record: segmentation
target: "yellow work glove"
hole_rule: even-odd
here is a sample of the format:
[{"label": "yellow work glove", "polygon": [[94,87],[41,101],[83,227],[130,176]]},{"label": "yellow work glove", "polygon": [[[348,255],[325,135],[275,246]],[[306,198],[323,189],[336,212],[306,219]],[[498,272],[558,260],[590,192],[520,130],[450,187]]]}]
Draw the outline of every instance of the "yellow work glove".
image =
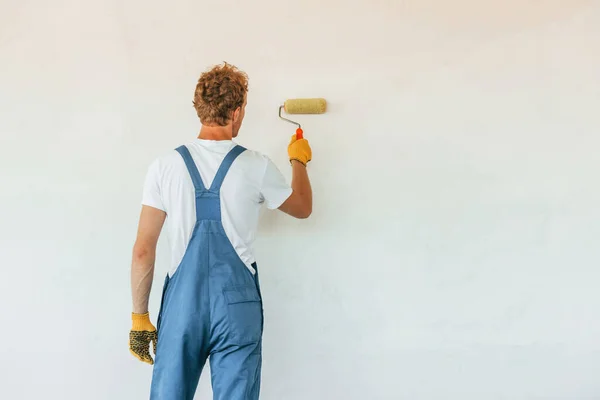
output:
[{"label": "yellow work glove", "polygon": [[150,355],[149,348],[151,342],[153,342],[153,350],[156,355],[157,333],[156,329],[149,319],[149,313],[141,314],[132,313],[132,328],[129,335],[129,348],[132,355],[133,355],[141,361],[145,362],[152,365],[154,361]]},{"label": "yellow work glove", "polygon": [[297,139],[296,135],[293,135],[291,139],[290,143],[288,147],[288,154],[291,161],[295,160],[301,163],[306,166],[308,162],[310,162],[312,158],[312,151],[310,145],[306,139]]}]

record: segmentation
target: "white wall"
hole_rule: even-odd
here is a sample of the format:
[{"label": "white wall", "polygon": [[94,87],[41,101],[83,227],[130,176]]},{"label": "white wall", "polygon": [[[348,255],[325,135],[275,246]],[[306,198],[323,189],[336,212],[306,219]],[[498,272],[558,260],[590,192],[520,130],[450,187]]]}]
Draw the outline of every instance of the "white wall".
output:
[{"label": "white wall", "polygon": [[[0,281],[0,399],[143,399],[148,397],[151,369],[133,359],[127,351],[130,306],[129,265],[145,168],[154,157],[194,137],[199,127],[191,103],[196,78],[209,65],[226,60],[249,72],[252,88],[241,143],[269,154],[289,177],[285,146],[294,128],[276,118],[278,104],[289,97],[322,96],[331,104],[327,115],[303,118],[306,134],[313,146],[314,215],[309,221],[295,221],[278,214],[264,214],[258,246],[266,311],[262,400],[368,399],[447,400],[600,399],[600,294],[596,291],[600,277],[599,139],[600,117],[600,1],[480,1],[472,0],[252,1],[134,1],[2,0],[0,12],[0,253],[3,275]],[[167,241],[162,238],[150,308],[155,318],[169,257]],[[203,376],[197,397],[210,398],[209,378]]]}]

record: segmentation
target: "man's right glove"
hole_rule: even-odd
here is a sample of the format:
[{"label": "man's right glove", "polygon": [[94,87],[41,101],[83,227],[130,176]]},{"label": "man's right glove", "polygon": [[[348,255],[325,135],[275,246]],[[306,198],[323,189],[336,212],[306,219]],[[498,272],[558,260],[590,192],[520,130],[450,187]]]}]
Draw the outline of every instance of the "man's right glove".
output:
[{"label": "man's right glove", "polygon": [[302,139],[298,140],[295,134],[294,134],[291,139],[290,143],[288,147],[288,154],[291,161],[295,160],[301,163],[306,166],[308,162],[310,162],[312,158],[312,151],[310,145],[306,139]]},{"label": "man's right glove", "polygon": [[149,350],[150,342],[153,342],[153,350],[156,355],[157,333],[156,329],[149,319],[149,313],[141,314],[132,313],[132,328],[129,335],[129,346],[131,354],[132,354],[141,361],[145,362],[152,365],[154,361],[151,356]]}]

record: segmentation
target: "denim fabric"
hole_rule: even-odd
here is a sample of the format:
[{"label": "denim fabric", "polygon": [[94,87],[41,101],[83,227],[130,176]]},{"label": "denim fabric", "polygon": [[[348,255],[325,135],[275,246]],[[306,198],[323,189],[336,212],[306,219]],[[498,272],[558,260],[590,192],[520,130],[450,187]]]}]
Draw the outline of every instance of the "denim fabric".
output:
[{"label": "denim fabric", "polygon": [[254,276],[241,260],[227,237],[221,222],[220,189],[227,172],[235,160],[245,149],[240,146],[234,147],[223,161],[210,188],[206,188],[187,148],[183,146],[177,150],[183,157],[195,187],[197,220],[185,254],[180,265],[171,277],[166,276],[157,325],[158,333],[158,343],[152,379],[151,400],[192,400],[194,396],[203,367],[208,357],[210,364],[214,400],[254,400],[259,398],[261,365],[261,345],[263,329],[263,310],[257,272]]}]

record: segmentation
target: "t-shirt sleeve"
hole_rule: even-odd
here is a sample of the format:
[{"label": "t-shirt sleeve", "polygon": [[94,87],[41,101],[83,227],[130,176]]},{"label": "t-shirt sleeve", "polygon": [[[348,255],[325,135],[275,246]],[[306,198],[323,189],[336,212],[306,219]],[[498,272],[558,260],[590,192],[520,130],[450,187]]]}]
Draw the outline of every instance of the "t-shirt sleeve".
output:
[{"label": "t-shirt sleeve", "polygon": [[267,207],[272,210],[278,208],[289,198],[292,193],[292,189],[281,172],[273,162],[267,157],[267,164],[263,180],[261,191],[262,198],[263,198]]},{"label": "t-shirt sleeve", "polygon": [[150,206],[166,212],[162,199],[160,183],[161,179],[160,164],[158,160],[157,160],[152,163],[148,169],[143,189],[142,201],[142,205]]}]

